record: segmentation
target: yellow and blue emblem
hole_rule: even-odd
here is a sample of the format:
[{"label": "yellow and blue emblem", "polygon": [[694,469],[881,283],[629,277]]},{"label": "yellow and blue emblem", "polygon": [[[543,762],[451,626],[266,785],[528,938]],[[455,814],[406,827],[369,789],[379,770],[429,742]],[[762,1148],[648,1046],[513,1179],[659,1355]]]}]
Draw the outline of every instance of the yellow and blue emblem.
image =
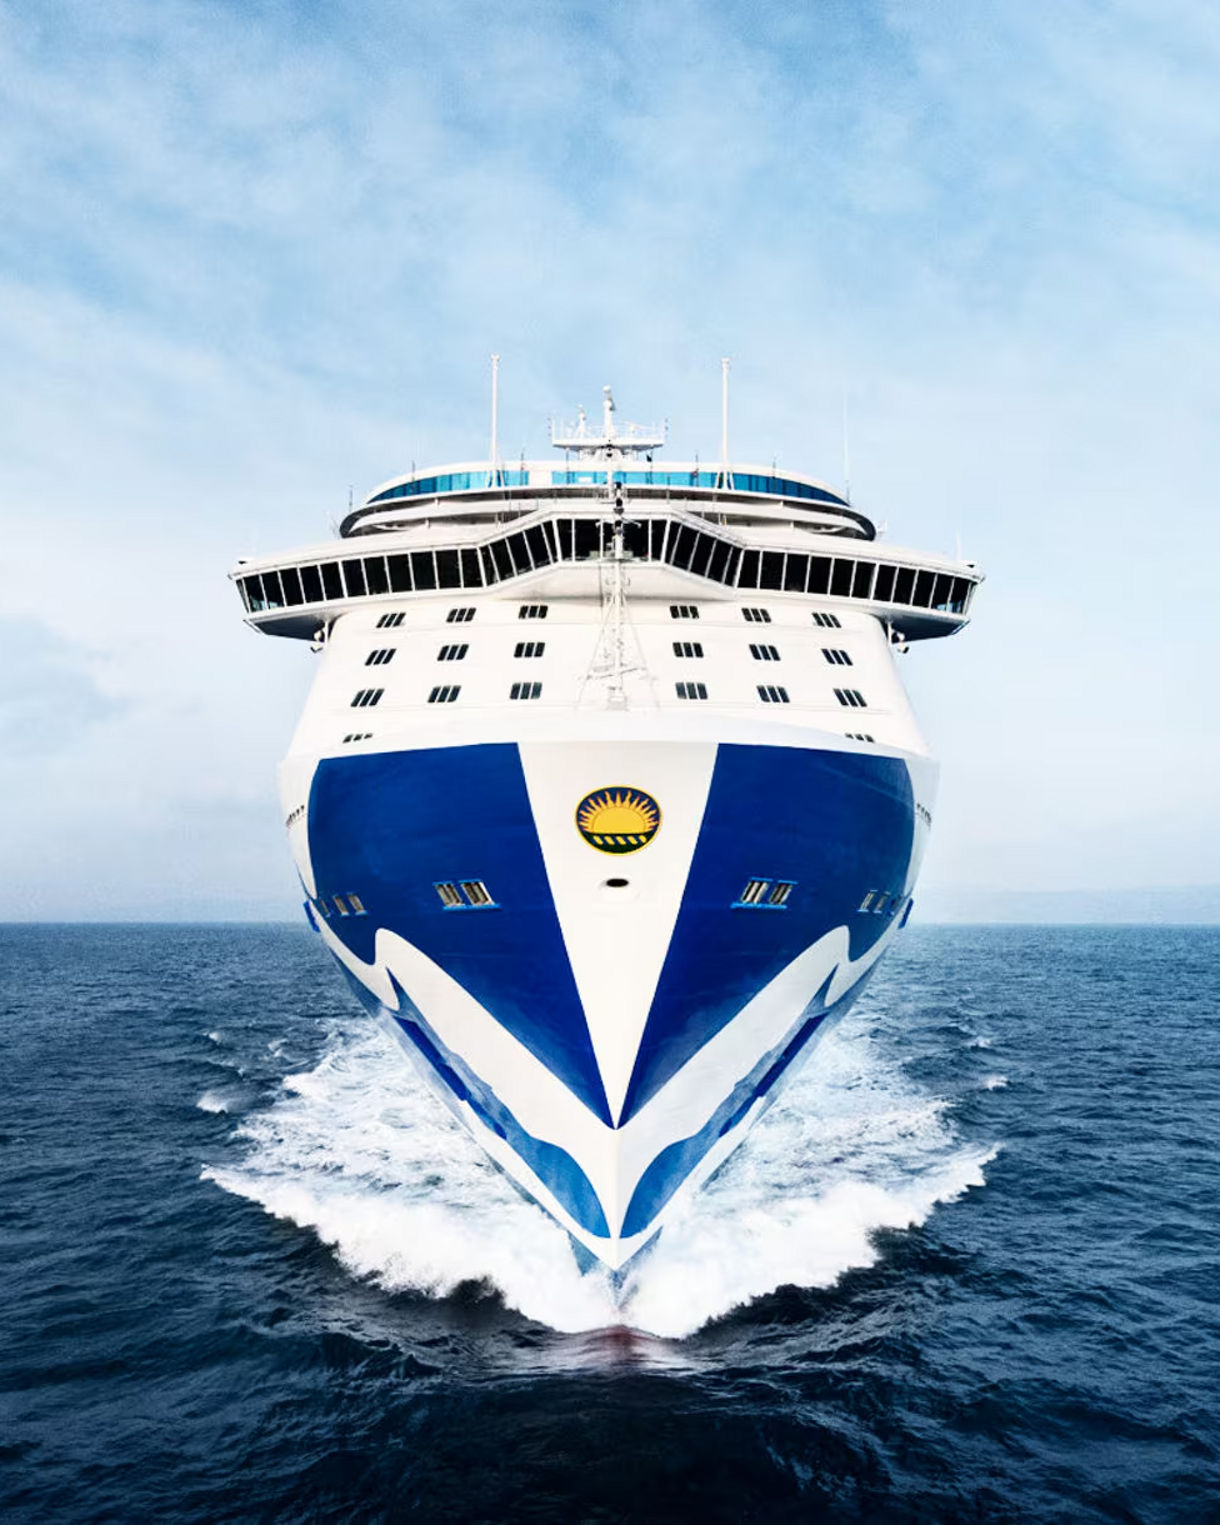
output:
[{"label": "yellow and blue emblem", "polygon": [[620,786],[612,786],[591,792],[580,801],[575,813],[576,827],[585,841],[602,852],[621,854],[637,851],[651,841],[661,825],[661,811],[656,801],[644,791]]}]

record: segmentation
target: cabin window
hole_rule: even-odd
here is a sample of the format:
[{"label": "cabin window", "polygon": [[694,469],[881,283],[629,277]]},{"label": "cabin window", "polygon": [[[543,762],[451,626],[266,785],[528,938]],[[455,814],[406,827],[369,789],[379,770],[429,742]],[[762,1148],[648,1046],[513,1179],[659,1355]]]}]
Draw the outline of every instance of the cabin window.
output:
[{"label": "cabin window", "polygon": [[437,661],[456,661],[465,659],[469,649],[468,644],[462,643],[460,644],[445,644],[438,650]]},{"label": "cabin window", "polygon": [[373,733],[348,733],[342,738],[343,744],[355,743],[366,739],[370,739]]},{"label": "cabin window", "polygon": [[785,687],[770,685],[759,685],[757,691],[761,700],[766,703],[781,703],[786,704],[790,702],[789,695]]},{"label": "cabin window", "polygon": [[387,665],[395,656],[395,648],[382,648],[370,651],[366,658],[365,665],[370,666]]},{"label": "cabin window", "polygon": [[704,652],[702,644],[698,642],[684,641],[674,641],[673,646],[673,653],[676,658],[703,658]]},{"label": "cabin window", "polygon": [[450,609],[446,616],[446,622],[453,623],[470,622],[474,618],[476,611],[474,607],[466,607]]},{"label": "cabin window", "polygon": [[541,696],[542,688],[541,682],[516,682],[511,685],[509,700],[535,700]]},{"label": "cabin window", "polygon": [[358,690],[351,702],[351,707],[371,707],[378,704],[384,692],[384,688]]},{"label": "cabin window", "polygon": [[432,688],[426,701],[430,704],[450,703],[455,702],[460,693],[460,685],[445,685]]},{"label": "cabin window", "polygon": [[780,655],[777,648],[773,645],[767,644],[763,645],[757,644],[751,644],[749,648],[753,659],[764,661],[780,661]]},{"label": "cabin window", "polygon": [[836,615],[821,611],[813,611],[812,617],[815,624],[823,628],[841,628],[840,620]]},{"label": "cabin window", "polygon": [[846,739],[854,739],[869,743],[875,743],[875,739],[873,735],[866,733],[845,733]]},{"label": "cabin window", "polygon": [[514,657],[524,659],[534,659],[543,657],[545,649],[545,642],[518,642],[514,649]]},{"label": "cabin window", "polygon": [[834,693],[840,704],[847,707],[866,707],[867,702],[860,691],[853,689],[847,689],[835,688]]},{"label": "cabin window", "polygon": [[852,659],[846,651],[839,649],[822,648],[822,653],[826,661],[832,665],[853,665]]},{"label": "cabin window", "polygon": [[695,620],[700,619],[700,612],[698,606],[682,604],[670,605],[670,615],[672,619]]},{"label": "cabin window", "polygon": [[743,617],[747,622],[756,623],[771,623],[771,616],[767,608],[745,607],[742,611]]},{"label": "cabin window", "polygon": [[403,624],[405,617],[405,613],[401,611],[384,614],[377,620],[377,628],[397,628]]},{"label": "cabin window", "polygon": [[519,620],[547,619],[549,606],[544,604],[527,604],[521,606],[518,611]]},{"label": "cabin window", "polygon": [[349,892],[347,897],[348,903],[353,913],[357,915],[366,915],[367,911],[361,899],[357,894]]},{"label": "cabin window", "polygon": [[469,905],[476,908],[493,906],[495,903],[484,881],[460,881],[460,887]]},{"label": "cabin window", "polygon": [[449,909],[462,906],[464,902],[455,884],[451,882],[440,882],[433,885],[444,908]]},{"label": "cabin window", "polygon": [[706,685],[700,682],[679,682],[674,685],[677,697],[682,700],[705,700],[709,697]]}]

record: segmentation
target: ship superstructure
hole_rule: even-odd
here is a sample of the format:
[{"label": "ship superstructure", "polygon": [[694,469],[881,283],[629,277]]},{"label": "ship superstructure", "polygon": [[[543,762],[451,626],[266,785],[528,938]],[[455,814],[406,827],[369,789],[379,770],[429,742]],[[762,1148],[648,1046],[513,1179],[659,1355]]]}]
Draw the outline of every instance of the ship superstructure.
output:
[{"label": "ship superstructure", "polygon": [[879,544],[873,522],[825,482],[772,467],[657,463],[664,431],[617,427],[608,389],[598,433],[585,418],[552,436],[564,460],[466,463],[393,478],[346,515],[336,542],[238,565],[233,574],[254,628],[314,643],[321,666],[280,774],[284,817],[310,919],[365,1005],[389,1026],[494,1159],[600,1261],[618,1268],[651,1239],[671,1211],[737,1144],[829,1021],[845,1011],[906,919],[934,803],[935,771],[895,668],[894,650],[962,628],[981,573],[972,564]]}]

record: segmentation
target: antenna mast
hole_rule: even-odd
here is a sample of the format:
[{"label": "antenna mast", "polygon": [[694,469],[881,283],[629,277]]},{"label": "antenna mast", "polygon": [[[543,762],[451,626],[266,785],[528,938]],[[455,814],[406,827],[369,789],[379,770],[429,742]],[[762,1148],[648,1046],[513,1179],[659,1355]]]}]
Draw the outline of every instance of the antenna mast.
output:
[{"label": "antenna mast", "polygon": [[847,392],[844,388],[842,400],[842,436],[844,499],[850,504],[851,499],[848,412]]},{"label": "antenna mast", "polygon": [[727,357],[723,357],[721,362],[722,370],[722,393],[721,486],[726,489],[731,489],[732,481],[729,465],[728,432],[728,380],[731,360]]},{"label": "antenna mast", "polygon": [[498,455],[498,375],[500,358],[499,354],[492,354],[491,425],[490,464],[491,473],[489,485],[496,486],[499,480]]}]

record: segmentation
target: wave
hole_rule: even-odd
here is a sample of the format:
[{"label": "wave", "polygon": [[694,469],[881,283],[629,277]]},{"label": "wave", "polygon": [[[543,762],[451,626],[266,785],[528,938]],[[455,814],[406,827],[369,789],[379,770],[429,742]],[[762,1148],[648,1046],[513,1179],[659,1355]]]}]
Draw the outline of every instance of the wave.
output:
[{"label": "wave", "polygon": [[367,1020],[339,1029],[315,1069],[286,1077],[276,1102],[236,1130],[246,1153],[240,1164],[205,1166],[205,1179],[315,1233],[353,1274],[373,1279],[386,1289],[444,1297],[466,1283],[484,1283],[522,1314],[566,1333],[627,1325],[650,1334],[677,1339],[780,1285],[829,1286],[846,1270],[876,1261],[875,1232],[923,1223],[936,1206],[984,1183],[984,1167],[997,1151],[964,1146],[945,1117],[946,1103],[911,1084],[869,1037],[869,1018],[855,1013],[818,1045],[811,1066],[620,1283],[600,1267],[582,1271],[567,1234],[502,1175],[409,1067],[395,1042]]}]

